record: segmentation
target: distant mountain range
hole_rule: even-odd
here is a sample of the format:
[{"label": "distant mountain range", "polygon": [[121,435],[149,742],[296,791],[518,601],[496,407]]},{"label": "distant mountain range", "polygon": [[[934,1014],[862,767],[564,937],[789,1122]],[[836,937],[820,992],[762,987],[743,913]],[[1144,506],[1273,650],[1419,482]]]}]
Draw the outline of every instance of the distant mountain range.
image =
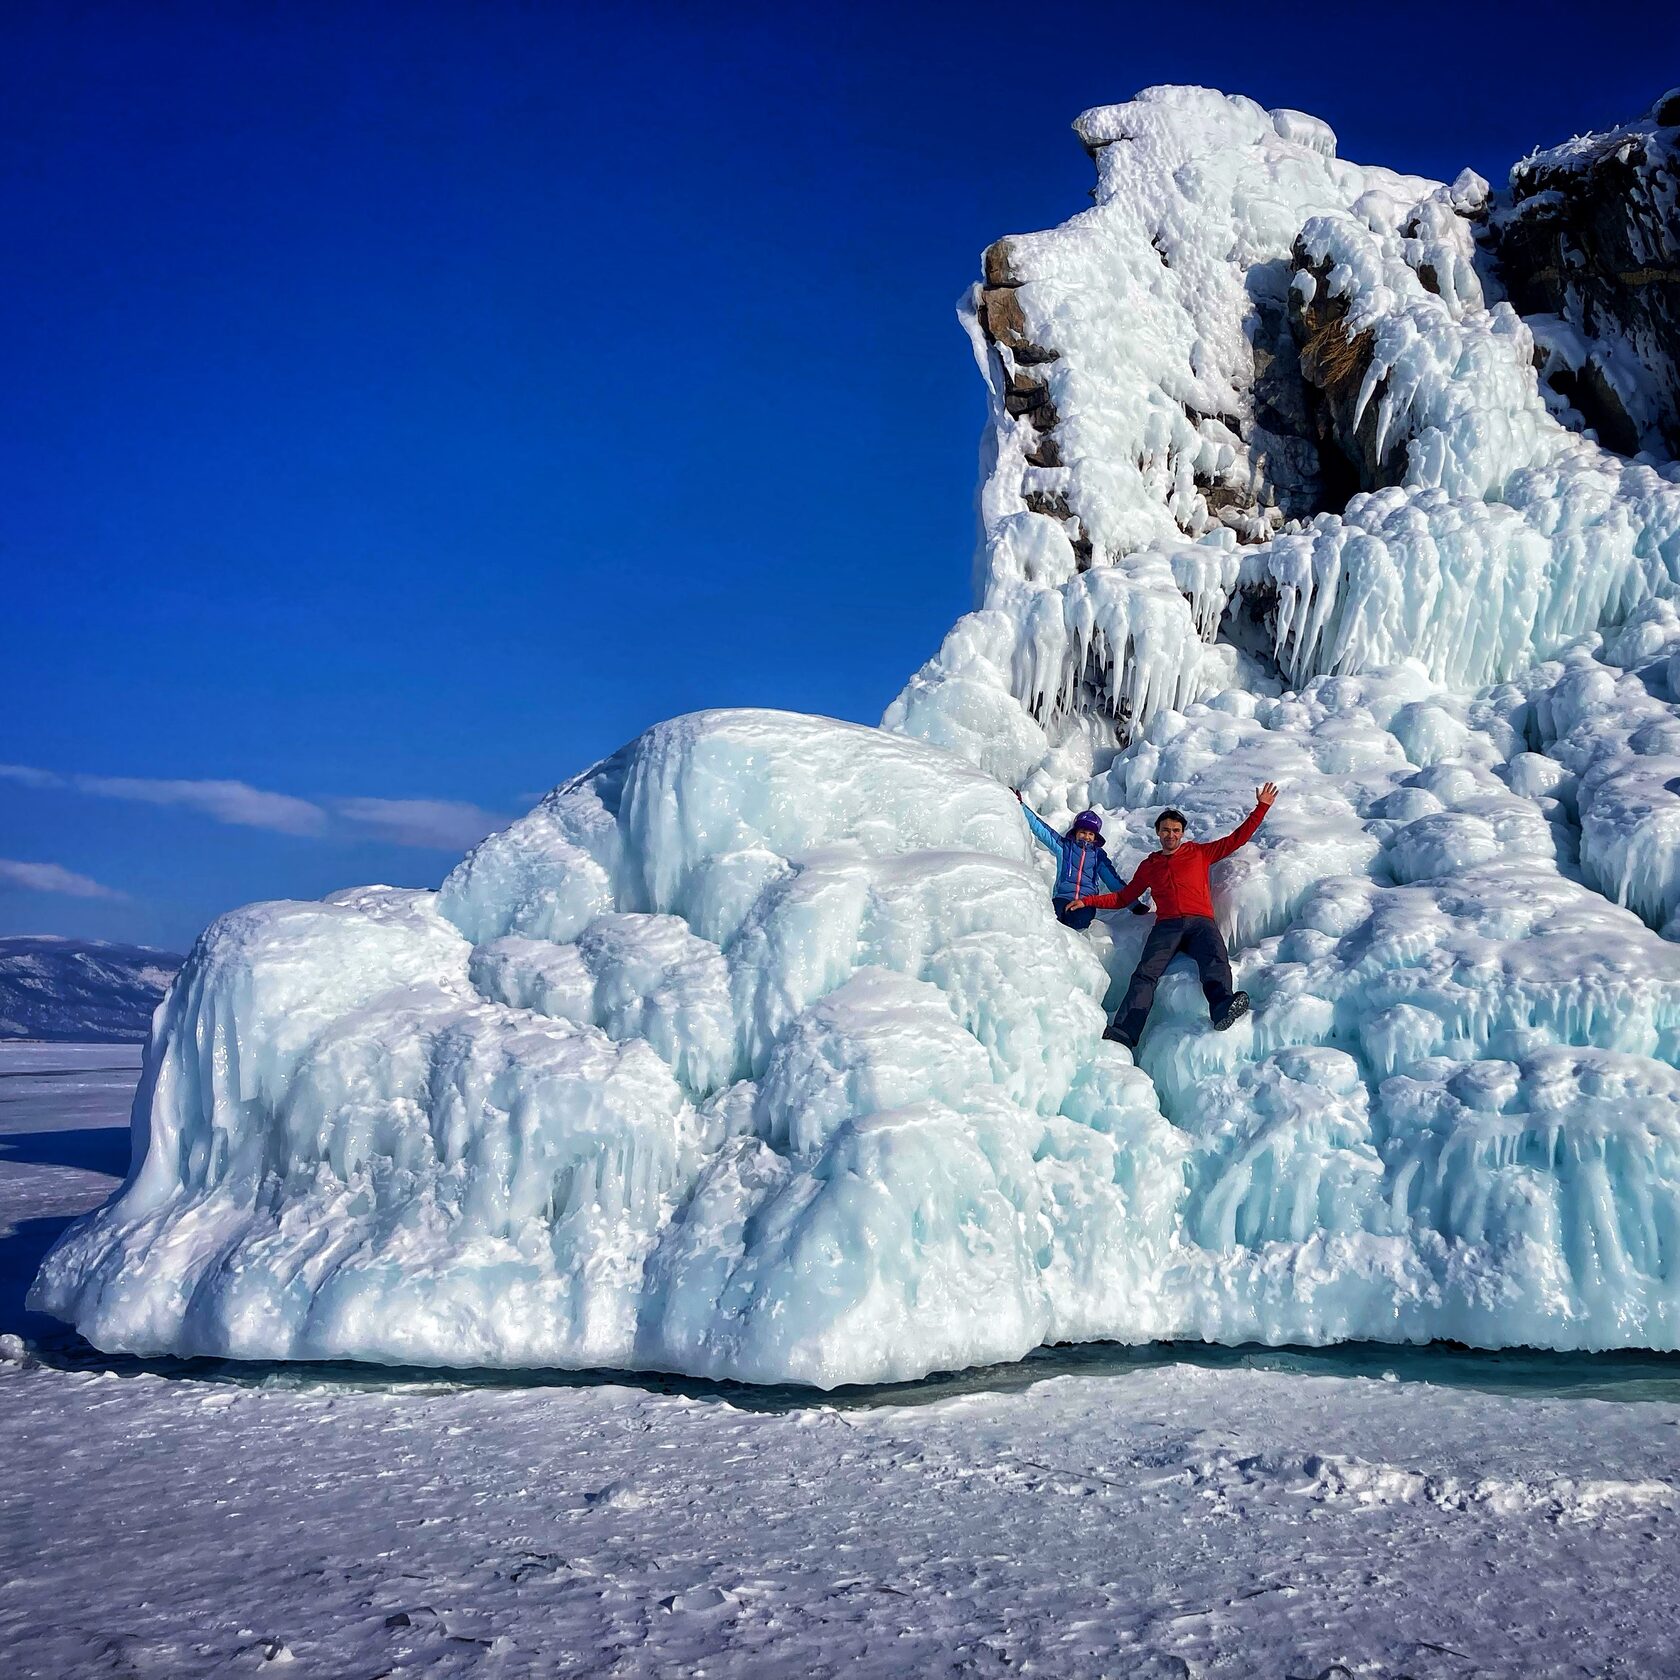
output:
[{"label": "distant mountain range", "polygon": [[65,1041],[134,1041],[146,1038],[153,1012],[184,959],[178,954],[134,945],[48,936],[4,936],[0,938],[0,1039],[26,1038]]}]

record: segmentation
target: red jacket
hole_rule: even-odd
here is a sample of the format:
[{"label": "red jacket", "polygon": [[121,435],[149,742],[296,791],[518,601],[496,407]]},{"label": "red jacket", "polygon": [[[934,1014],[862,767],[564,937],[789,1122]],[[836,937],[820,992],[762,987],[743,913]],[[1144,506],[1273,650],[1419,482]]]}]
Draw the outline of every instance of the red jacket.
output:
[{"label": "red jacket", "polygon": [[1210,866],[1246,844],[1259,829],[1267,808],[1259,804],[1233,833],[1212,842],[1183,841],[1171,857],[1160,850],[1145,858],[1124,891],[1084,898],[1083,903],[1098,909],[1118,909],[1130,905],[1146,891],[1153,893],[1157,919],[1214,916],[1209,879]]}]

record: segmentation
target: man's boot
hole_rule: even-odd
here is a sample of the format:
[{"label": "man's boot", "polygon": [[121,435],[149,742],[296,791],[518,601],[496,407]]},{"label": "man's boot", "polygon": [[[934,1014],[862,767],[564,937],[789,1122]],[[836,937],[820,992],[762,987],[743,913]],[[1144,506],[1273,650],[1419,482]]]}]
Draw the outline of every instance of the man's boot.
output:
[{"label": "man's boot", "polygon": [[1213,1020],[1214,1029],[1222,1032],[1228,1029],[1250,1011],[1250,1002],[1247,992],[1238,991],[1233,994],[1230,1002],[1219,1016]]}]

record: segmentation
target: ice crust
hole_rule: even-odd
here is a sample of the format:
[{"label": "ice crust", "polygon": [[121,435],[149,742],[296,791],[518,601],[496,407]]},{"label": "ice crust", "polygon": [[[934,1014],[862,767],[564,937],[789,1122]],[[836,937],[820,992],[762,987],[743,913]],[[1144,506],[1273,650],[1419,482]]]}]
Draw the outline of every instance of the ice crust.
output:
[{"label": "ice crust", "polygon": [[[994,399],[983,453],[976,605],[873,729],[771,712],[707,712],[660,725],[479,846],[433,894],[378,888],[233,912],[203,936],[158,1017],[135,1110],[135,1167],[121,1193],[52,1251],[32,1297],[103,1347],[146,1353],[639,1368],[831,1386],[1020,1356],[1044,1341],[1189,1336],[1277,1343],[1359,1337],[1583,1348],[1680,1345],[1680,477],[1664,458],[1614,454],[1540,392],[1534,332],[1505,302],[1474,236],[1489,189],[1468,172],[1449,187],[1344,162],[1318,120],[1199,89],[1156,89],[1078,120],[1099,169],[1096,205],[1058,229],[1017,238],[962,309]],[[1209,835],[1236,825],[1267,778],[1286,790],[1255,843],[1218,868],[1215,901],[1254,1013],[1215,1035],[1192,974],[1169,973],[1135,1060],[1098,1036],[1147,927],[1125,915],[1078,936],[1050,915],[1047,857],[1030,841],[1006,782],[1055,822],[1094,805],[1128,874],[1168,802]],[[1291,409],[1279,367],[1301,388],[1292,323],[1331,321],[1352,370],[1319,417]],[[1376,482],[1325,512],[1332,444]]]}]

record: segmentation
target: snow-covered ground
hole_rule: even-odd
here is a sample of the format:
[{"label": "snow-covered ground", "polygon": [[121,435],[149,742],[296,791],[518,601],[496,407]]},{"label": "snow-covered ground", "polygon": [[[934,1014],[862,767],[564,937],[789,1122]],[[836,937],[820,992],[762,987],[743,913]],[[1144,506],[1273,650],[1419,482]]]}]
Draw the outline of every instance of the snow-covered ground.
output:
[{"label": "snow-covered ground", "polygon": [[457,1379],[355,1367],[147,1364],[97,1355],[51,1320],[24,1317],[23,1289],[58,1227],[108,1194],[127,1162],[132,1049],[0,1046],[0,1331],[29,1339],[0,1363],[0,1673],[10,1676],[405,1675],[799,1675],[1660,1676],[1680,1673],[1673,1632],[1680,1622],[1680,1360],[1652,1356],[1494,1355],[1354,1347],[1323,1353],[1085,1348],[899,1389],[814,1394],[660,1379]]}]

